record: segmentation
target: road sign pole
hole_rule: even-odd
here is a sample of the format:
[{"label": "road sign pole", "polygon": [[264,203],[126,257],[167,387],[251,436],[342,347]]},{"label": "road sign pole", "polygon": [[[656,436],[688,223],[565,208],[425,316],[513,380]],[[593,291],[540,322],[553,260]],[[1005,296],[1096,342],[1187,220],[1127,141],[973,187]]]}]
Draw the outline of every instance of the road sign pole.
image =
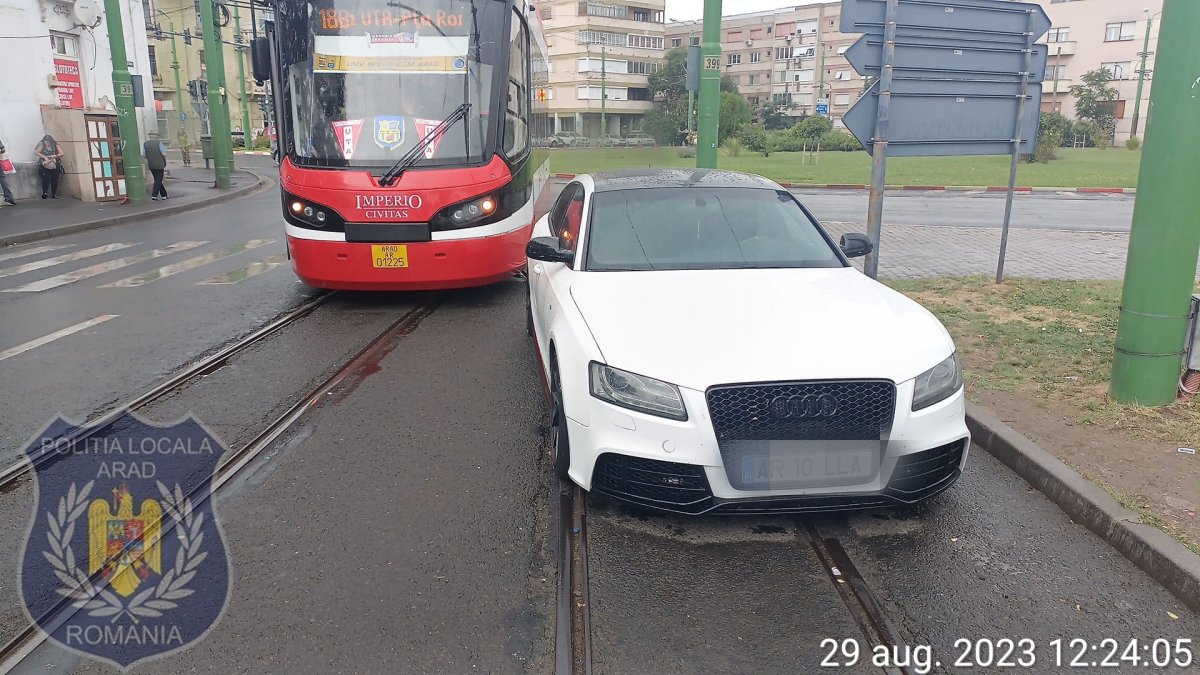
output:
[{"label": "road sign pole", "polygon": [[1135,138],[1138,132],[1140,119],[1140,106],[1142,98],[1147,62],[1147,58],[1149,55],[1149,42],[1154,18],[1151,14],[1147,19],[1144,40],[1143,50],[1139,55],[1141,59],[1138,74],[1138,82],[1135,99],[1135,103],[1132,118],[1131,133],[1130,138]]},{"label": "road sign pole", "polygon": [[1197,225],[1197,213],[1200,208],[1200,106],[1200,84],[1197,80],[1196,64],[1200,62],[1200,42],[1194,39],[1195,26],[1200,25],[1200,4],[1194,0],[1164,0],[1143,153],[1131,229],[1110,391],[1114,401],[1143,405],[1167,405],[1175,400],[1197,260],[1200,255],[1200,229]]},{"label": "road sign pole", "polygon": [[144,173],[140,153],[141,140],[136,116],[132,81],[128,68],[120,5],[118,0],[105,0],[105,12],[112,62],[112,80],[118,117],[118,126],[121,137],[126,193],[130,202],[137,204],[146,202]]},{"label": "road sign pole", "polygon": [[[231,184],[230,177],[232,166],[232,143],[225,77],[223,48],[218,27],[214,20],[214,0],[200,0],[202,31],[205,54],[205,65],[207,70],[209,127],[213,146],[215,182],[217,188],[228,189]],[[105,0],[112,3],[117,0]]]},{"label": "road sign pole", "polygon": [[998,285],[1002,283],[1011,218],[1022,137],[1022,127],[1025,115],[1025,108],[1029,95],[1028,91],[1035,36],[1034,31],[1034,12],[1026,9],[1027,15],[1025,53],[1016,115],[1014,119],[1011,161],[1009,181],[1002,227],[1002,233],[995,280]]},{"label": "road sign pole", "polygon": [[717,169],[718,155],[719,114],[720,102],[720,64],[721,48],[720,44],[722,0],[704,0],[701,56],[702,66],[700,78],[698,138],[696,157],[697,168]]},{"label": "road sign pole", "polygon": [[864,271],[871,278],[877,278],[886,172],[886,161],[888,146],[888,129],[890,118],[891,91],[893,75],[897,24],[898,0],[887,0],[884,21],[884,37],[878,97],[878,110],[872,142],[872,168],[867,227],[873,250],[865,258]]}]

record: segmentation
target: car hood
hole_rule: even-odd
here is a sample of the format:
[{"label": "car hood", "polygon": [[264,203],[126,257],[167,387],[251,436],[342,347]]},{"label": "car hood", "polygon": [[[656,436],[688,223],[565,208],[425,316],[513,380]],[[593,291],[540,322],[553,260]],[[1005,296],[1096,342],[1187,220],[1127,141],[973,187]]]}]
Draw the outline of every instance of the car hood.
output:
[{"label": "car hood", "polygon": [[587,272],[576,275],[570,293],[608,365],[701,391],[714,384],[766,381],[847,378],[885,378],[899,383],[917,376],[951,354],[953,341],[937,319],[917,303],[850,268],[810,269]]}]

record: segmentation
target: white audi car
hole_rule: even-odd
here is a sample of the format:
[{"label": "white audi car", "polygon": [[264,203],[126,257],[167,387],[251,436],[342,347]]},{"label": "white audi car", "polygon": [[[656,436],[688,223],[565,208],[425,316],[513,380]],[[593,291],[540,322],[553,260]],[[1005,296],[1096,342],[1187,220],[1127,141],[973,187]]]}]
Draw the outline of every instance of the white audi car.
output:
[{"label": "white audi car", "polygon": [[961,371],[953,342],[939,321],[919,304],[856,271],[848,259],[871,251],[865,235],[844,235],[839,247],[789,191],[759,176],[720,171],[650,170],[580,177],[568,183],[548,215],[537,222],[529,246],[529,326],[550,393],[555,470],[585,489],[647,507],[684,513],[832,510],[917,502],[943,491],[960,476],[969,445]]}]

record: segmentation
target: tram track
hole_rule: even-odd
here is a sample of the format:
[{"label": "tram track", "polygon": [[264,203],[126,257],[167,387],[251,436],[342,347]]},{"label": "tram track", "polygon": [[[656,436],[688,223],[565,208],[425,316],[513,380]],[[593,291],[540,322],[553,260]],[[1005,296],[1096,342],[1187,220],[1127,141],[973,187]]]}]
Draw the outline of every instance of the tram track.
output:
[{"label": "tram track", "polygon": [[[395,348],[401,339],[412,333],[427,316],[436,310],[439,303],[435,296],[426,296],[416,307],[398,318],[321,383],[312,389],[239,449],[223,457],[213,476],[210,489],[200,495],[202,484],[184,495],[198,505],[216,496],[219,491],[313,410],[327,404],[335,404],[363,378],[378,369],[378,362]],[[70,442],[76,443],[96,434],[121,416],[122,412],[144,406],[195,378],[213,370],[232,356],[308,314],[333,294],[326,294],[198,363],[135,399],[136,407],[122,408],[99,419],[96,424],[71,438]],[[0,675],[10,673],[45,640],[47,636],[76,612],[70,599],[64,598],[35,621],[30,623],[12,639],[0,648]],[[25,462],[25,472],[6,477],[9,483],[0,483],[0,491],[33,468],[32,462]],[[98,571],[88,580],[99,590],[107,585]],[[161,536],[165,537],[175,528],[174,522],[163,525]]]},{"label": "tram track", "polygon": [[[339,292],[329,291],[290,311],[264,326],[193,363],[169,378],[106,412],[86,425],[75,429],[67,435],[53,439],[52,448],[64,445],[73,445],[101,432],[126,413],[138,410],[223,367],[231,358],[253,347],[309,315]],[[10,491],[35,469],[53,461],[57,454],[51,449],[32,457],[24,457],[0,472],[0,495]]]}]

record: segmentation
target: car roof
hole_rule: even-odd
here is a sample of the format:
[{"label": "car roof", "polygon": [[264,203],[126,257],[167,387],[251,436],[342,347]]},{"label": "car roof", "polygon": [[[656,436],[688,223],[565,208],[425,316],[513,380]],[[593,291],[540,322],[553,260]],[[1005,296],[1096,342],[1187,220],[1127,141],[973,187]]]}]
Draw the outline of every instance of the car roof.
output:
[{"label": "car roof", "polygon": [[774,181],[752,174],[729,171],[702,169],[641,169],[595,173],[590,176],[594,183],[594,191],[600,192],[635,189],[671,187],[743,188],[778,190],[784,189]]}]

